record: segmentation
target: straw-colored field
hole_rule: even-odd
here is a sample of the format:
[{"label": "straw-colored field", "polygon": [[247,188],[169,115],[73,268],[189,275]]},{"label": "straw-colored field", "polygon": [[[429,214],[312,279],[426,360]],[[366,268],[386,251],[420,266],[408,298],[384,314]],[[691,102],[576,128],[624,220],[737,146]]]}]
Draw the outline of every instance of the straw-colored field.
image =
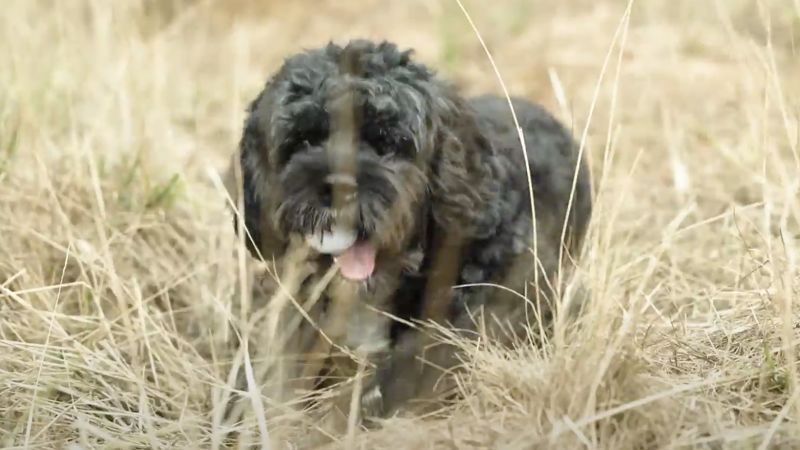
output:
[{"label": "straw-colored field", "polygon": [[[455,0],[428,1],[84,0],[4,0],[0,6],[0,448],[220,448],[241,442],[283,448],[301,447],[318,425],[288,411],[267,395],[250,397],[241,423],[225,423],[223,400],[232,387],[231,364],[237,361],[237,334],[246,331],[259,303],[242,308],[239,292],[241,261],[225,197],[210,174],[223,172],[239,138],[245,107],[285,56],[301,48],[357,37],[387,38],[417,50],[417,57],[460,84],[467,93],[500,92],[500,85],[478,41]],[[796,0],[638,0],[627,15],[625,1],[474,0],[466,2],[511,92],[536,98],[572,126],[590,159],[597,205],[579,276],[591,289],[591,300],[579,327],[559,326],[547,346],[509,352],[486,346],[472,350],[462,382],[463,399],[438,417],[390,420],[380,430],[329,436],[334,448],[496,448],[501,449],[800,448],[800,397],[797,354],[800,319],[800,2]]]}]

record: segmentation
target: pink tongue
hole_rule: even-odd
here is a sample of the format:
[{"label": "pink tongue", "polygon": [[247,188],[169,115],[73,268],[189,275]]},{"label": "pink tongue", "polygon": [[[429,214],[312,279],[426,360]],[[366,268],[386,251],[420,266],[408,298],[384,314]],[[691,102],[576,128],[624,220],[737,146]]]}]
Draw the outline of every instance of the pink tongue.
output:
[{"label": "pink tongue", "polygon": [[350,280],[359,281],[365,280],[373,273],[375,265],[376,249],[369,241],[358,241],[334,259],[340,267],[340,273],[346,278]]}]

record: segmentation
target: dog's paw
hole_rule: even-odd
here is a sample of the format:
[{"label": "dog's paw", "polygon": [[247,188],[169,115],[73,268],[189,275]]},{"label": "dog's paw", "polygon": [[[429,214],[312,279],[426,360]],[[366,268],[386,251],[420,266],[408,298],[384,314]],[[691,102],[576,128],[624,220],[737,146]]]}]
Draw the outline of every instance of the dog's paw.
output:
[{"label": "dog's paw", "polygon": [[368,386],[361,395],[360,404],[361,416],[365,425],[369,427],[374,424],[376,420],[382,418],[384,410],[383,394],[379,384],[376,383]]}]

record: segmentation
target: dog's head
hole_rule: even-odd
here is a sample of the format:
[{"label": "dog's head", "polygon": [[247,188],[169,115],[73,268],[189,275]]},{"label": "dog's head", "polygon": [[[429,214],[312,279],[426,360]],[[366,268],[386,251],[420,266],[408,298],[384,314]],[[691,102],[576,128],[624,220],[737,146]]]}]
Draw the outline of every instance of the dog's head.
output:
[{"label": "dog's head", "polygon": [[458,225],[461,232],[470,228],[470,221],[487,197],[480,187],[481,168],[488,162],[471,148],[488,145],[477,131],[472,115],[449,87],[437,80],[427,68],[411,61],[410,52],[400,52],[394,44],[353,41],[343,48],[332,44],[322,49],[307,51],[288,58],[250,107],[240,148],[244,201],[244,221],[255,246],[265,258],[282,252],[291,234],[303,236],[317,251],[337,256],[344,276],[360,280],[372,274],[379,253],[396,256],[404,251],[429,214],[444,225]]}]

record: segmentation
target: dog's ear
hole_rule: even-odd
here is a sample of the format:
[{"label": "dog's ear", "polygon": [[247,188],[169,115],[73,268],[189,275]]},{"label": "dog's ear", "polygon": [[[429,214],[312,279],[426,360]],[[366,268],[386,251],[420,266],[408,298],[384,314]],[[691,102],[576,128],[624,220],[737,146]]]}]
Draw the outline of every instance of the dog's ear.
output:
[{"label": "dog's ear", "polygon": [[452,94],[438,98],[436,109],[438,118],[435,125],[434,150],[430,188],[433,218],[442,227],[451,232],[473,237],[486,237],[492,233],[500,222],[501,214],[490,200],[499,188],[497,161],[495,150],[478,125],[475,114],[466,102],[456,95]]},{"label": "dog's ear", "polygon": [[239,166],[240,192],[240,201],[242,220],[234,216],[234,225],[237,235],[241,234],[240,223],[244,225],[247,232],[244,236],[245,245],[254,257],[268,259],[284,249],[285,243],[273,225],[270,212],[271,184],[268,162],[268,151],[265,137],[259,125],[254,102],[250,110],[250,116],[246,120],[238,151],[238,161],[233,162]]}]

